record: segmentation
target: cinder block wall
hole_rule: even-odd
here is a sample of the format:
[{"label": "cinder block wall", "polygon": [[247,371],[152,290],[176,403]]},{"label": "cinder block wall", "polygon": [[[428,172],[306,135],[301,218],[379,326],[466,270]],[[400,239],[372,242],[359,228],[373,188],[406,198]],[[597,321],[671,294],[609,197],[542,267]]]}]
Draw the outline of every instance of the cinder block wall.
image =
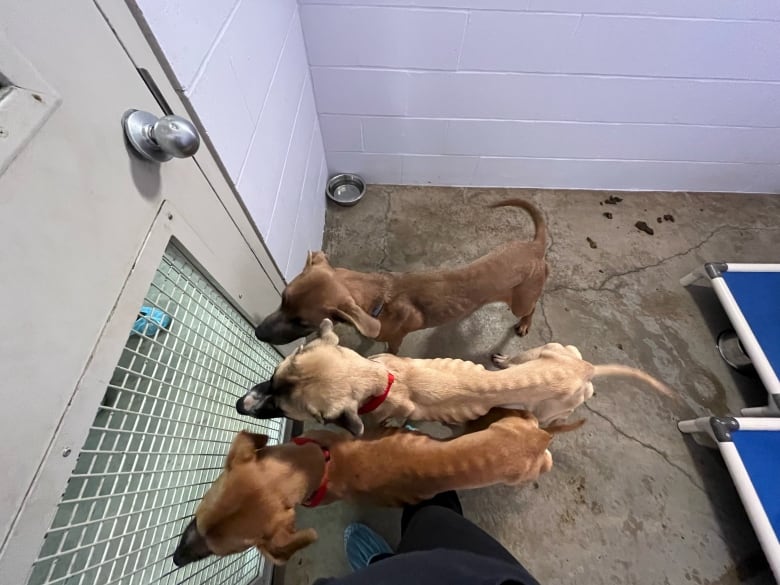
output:
[{"label": "cinder block wall", "polygon": [[321,248],[325,211],[324,187],[327,174],[323,144],[318,122],[297,3],[292,0],[136,0],[137,5],[174,71],[179,88],[192,103],[230,176],[282,273],[289,278],[298,273],[304,264],[307,250]]},{"label": "cinder block wall", "polygon": [[568,188],[780,192],[780,4],[774,0],[735,2],[731,0],[606,0],[300,0],[301,17],[330,171],[357,171],[374,183],[387,183]]}]

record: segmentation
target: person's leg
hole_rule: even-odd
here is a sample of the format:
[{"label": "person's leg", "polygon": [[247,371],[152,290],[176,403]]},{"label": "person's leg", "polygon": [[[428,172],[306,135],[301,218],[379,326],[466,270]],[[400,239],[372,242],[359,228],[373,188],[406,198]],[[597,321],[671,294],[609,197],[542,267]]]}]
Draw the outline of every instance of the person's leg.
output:
[{"label": "person's leg", "polygon": [[347,560],[353,571],[359,570],[373,563],[393,555],[393,551],[389,544],[377,533],[366,525],[359,523],[352,523],[345,528],[344,535],[344,543]]},{"label": "person's leg", "polygon": [[445,492],[440,493],[429,499],[414,505],[410,505],[404,506],[402,515],[401,526],[401,531],[402,535],[405,533],[410,520],[416,513],[425,508],[431,506],[436,506],[449,509],[461,516],[463,515],[462,507],[458,496],[455,491],[450,490]]},{"label": "person's leg", "polygon": [[405,507],[402,518],[402,536],[396,554],[408,552],[429,550],[443,548],[467,551],[520,565],[513,555],[491,536],[462,516],[462,510],[459,499],[454,491],[442,493],[417,505]]},{"label": "person's leg", "polygon": [[[520,567],[528,575],[528,582],[534,582],[533,578],[516,558],[491,536],[462,516],[462,508],[456,492],[450,491],[438,494],[432,498],[415,505],[405,507],[402,516],[402,537],[395,554],[444,548],[465,551],[507,562]],[[345,532],[345,542],[348,558],[354,570],[381,561],[394,555],[383,538],[363,525],[350,525]]]},{"label": "person's leg", "polygon": [[[352,523],[345,528],[344,537],[345,549],[348,562],[354,571],[394,555],[390,546],[380,535],[364,524],[358,523]],[[418,511],[427,506],[437,506],[450,509],[462,516],[462,510],[458,496],[454,491],[449,491],[438,494],[432,498],[418,504],[404,507],[402,517],[402,536],[405,532],[408,522]]]}]

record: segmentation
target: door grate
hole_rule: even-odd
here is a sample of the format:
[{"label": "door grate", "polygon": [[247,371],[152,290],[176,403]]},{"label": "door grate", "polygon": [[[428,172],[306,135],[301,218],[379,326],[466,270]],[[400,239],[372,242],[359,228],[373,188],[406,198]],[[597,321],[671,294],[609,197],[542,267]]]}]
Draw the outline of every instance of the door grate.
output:
[{"label": "door grate", "polygon": [[181,584],[246,585],[263,572],[265,562],[255,550],[223,559],[213,558],[176,570],[171,561],[172,553],[200,498],[221,470],[224,459],[235,432],[246,429],[269,434],[271,445],[281,441],[284,429],[281,420],[257,421],[237,415],[234,404],[250,385],[270,377],[280,358],[273,348],[254,339],[253,328],[172,242],[163,256],[76,463],[32,571],[27,585],[176,585]]}]

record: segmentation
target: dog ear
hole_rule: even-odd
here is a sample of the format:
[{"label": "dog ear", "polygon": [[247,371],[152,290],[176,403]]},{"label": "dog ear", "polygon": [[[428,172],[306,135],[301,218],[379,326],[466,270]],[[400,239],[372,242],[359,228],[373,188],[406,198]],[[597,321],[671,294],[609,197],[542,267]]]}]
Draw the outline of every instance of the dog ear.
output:
[{"label": "dog ear", "polygon": [[298,551],[306,547],[317,540],[318,536],[314,529],[307,529],[296,531],[293,528],[293,533],[286,530],[277,531],[271,539],[263,546],[257,545],[258,550],[270,558],[275,565],[283,565]]},{"label": "dog ear", "polygon": [[330,319],[326,318],[320,323],[319,329],[318,338],[322,340],[326,344],[336,345],[339,343],[339,339],[333,330],[333,323]]},{"label": "dog ear", "polygon": [[345,410],[335,419],[327,421],[343,428],[350,432],[353,435],[358,437],[363,435],[364,429],[364,425],[359,415],[353,410]]},{"label": "dog ear", "polygon": [[307,257],[305,268],[309,268],[312,266],[323,263],[323,262],[327,263],[327,256],[324,252],[320,251],[309,251]]},{"label": "dog ear", "polygon": [[351,323],[363,336],[374,339],[379,335],[381,328],[381,322],[367,313],[351,299],[334,310],[334,314],[340,319]]},{"label": "dog ear", "polygon": [[247,431],[240,431],[234,439],[227,457],[225,465],[226,469],[231,469],[234,465],[254,460],[257,456],[257,452],[265,447],[269,439],[268,435],[251,433]]},{"label": "dog ear", "polygon": [[306,409],[311,417],[319,424],[325,424],[326,422],[324,418],[321,413],[314,406],[310,405],[306,405]]}]

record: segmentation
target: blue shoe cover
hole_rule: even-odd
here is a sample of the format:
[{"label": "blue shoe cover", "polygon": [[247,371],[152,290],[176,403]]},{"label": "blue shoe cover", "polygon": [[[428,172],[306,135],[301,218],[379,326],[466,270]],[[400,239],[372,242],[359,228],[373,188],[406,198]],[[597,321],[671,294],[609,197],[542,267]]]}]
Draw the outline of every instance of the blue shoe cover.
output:
[{"label": "blue shoe cover", "polygon": [[393,551],[388,543],[378,534],[366,525],[358,523],[352,523],[345,528],[344,535],[345,550],[348,562],[353,571],[359,570],[368,566],[372,558],[380,554],[392,554]]}]

